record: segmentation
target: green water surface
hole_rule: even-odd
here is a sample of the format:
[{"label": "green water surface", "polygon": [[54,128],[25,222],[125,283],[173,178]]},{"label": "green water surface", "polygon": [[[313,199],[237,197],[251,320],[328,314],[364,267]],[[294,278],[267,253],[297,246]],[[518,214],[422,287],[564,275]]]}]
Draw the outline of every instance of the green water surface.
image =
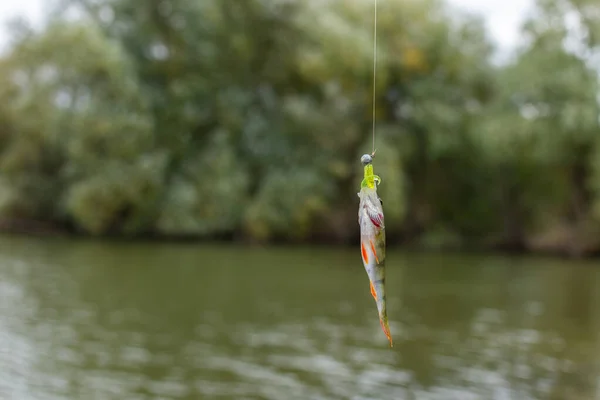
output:
[{"label": "green water surface", "polygon": [[358,249],[292,248],[255,248],[226,245],[109,243],[58,239],[4,238],[0,238],[0,400],[109,399],[267,399],[280,400],[339,399],[438,399],[442,400],[499,399],[555,399],[576,400],[600,398],[600,266],[597,262],[487,256],[407,254],[389,249],[387,287],[389,318],[395,345],[391,350],[380,327]]}]

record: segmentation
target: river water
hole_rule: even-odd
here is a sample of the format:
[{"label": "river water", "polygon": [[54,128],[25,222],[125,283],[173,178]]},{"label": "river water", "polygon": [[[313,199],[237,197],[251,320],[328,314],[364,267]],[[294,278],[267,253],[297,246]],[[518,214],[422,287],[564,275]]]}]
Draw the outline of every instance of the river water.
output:
[{"label": "river water", "polygon": [[0,242],[0,400],[110,399],[267,399],[280,400],[341,399],[438,399],[442,400],[499,399],[600,399],[600,266],[598,262],[488,256],[408,254],[389,250],[388,257],[387,299],[394,346],[391,350],[381,329],[358,250],[321,248],[257,248],[222,245],[113,243],[85,241],[1,237]]}]

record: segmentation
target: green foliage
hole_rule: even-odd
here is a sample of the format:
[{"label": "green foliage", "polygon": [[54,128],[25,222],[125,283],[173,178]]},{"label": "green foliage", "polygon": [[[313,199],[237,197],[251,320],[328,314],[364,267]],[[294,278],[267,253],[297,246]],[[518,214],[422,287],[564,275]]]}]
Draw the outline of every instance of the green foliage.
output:
[{"label": "green foliage", "polygon": [[168,235],[199,235],[220,234],[233,231],[238,225],[248,201],[247,194],[250,177],[243,163],[237,160],[228,134],[224,131],[215,132],[213,140],[207,146],[205,150],[181,163],[181,167],[170,180],[165,190],[165,196],[156,225],[157,232]]},{"label": "green foliage", "polygon": [[594,50],[585,37],[580,36],[582,25],[577,28],[573,21],[579,19],[574,3],[545,0],[539,1],[535,16],[525,24],[523,32],[527,38],[527,44],[523,46],[514,62],[503,68],[498,75],[498,88],[497,95],[475,135],[486,160],[493,169],[501,166],[510,172],[493,181],[512,194],[505,198],[505,217],[511,218],[512,234],[520,241],[544,242],[544,237],[552,236],[557,230],[566,231],[574,242],[585,243],[593,206],[597,202],[595,150],[600,142],[597,71],[590,68],[589,55]]},{"label": "green foliage", "polygon": [[[93,25],[57,22],[49,26],[43,35],[28,37],[17,45],[10,57],[0,65],[3,87],[8,88],[3,94],[10,97],[12,101],[2,101],[2,113],[7,116],[7,135],[3,144],[1,170],[3,177],[12,183],[12,191],[19,194],[3,204],[6,214],[68,222],[72,221],[90,233],[101,234],[113,229],[124,232],[145,228],[131,221],[159,193],[160,181],[160,163],[148,160],[154,156],[152,115],[140,94],[134,70],[118,43],[111,41]],[[29,205],[23,211],[23,204]]]},{"label": "green foliage", "polygon": [[[257,240],[306,240],[312,237],[346,237],[339,232],[356,230],[355,196],[361,177],[360,155],[371,151],[373,63],[372,1],[209,0],[205,1],[57,0],[56,15],[40,33],[16,24],[13,48],[0,62],[0,216],[47,220],[90,234],[220,236],[238,234]],[[384,179],[380,189],[392,241],[407,238],[437,245],[468,243],[525,246],[544,241],[544,233],[560,229],[581,238],[600,227],[600,136],[598,130],[598,75],[592,68],[600,31],[596,3],[585,0],[538,0],[536,12],[523,28],[524,44],[509,65],[493,66],[489,60],[493,50],[480,18],[457,12],[440,0],[379,2],[375,171]],[[74,9],[79,19],[64,18]]]}]

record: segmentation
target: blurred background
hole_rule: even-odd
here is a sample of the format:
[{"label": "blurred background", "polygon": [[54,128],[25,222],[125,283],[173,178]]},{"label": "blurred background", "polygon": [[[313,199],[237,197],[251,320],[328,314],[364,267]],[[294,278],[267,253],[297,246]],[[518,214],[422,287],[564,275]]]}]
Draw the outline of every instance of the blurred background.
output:
[{"label": "blurred background", "polygon": [[379,0],[375,172],[381,176],[388,245],[387,280],[389,319],[396,346],[390,350],[379,324],[358,250],[357,198],[362,172],[359,156],[372,151],[373,63],[373,0],[26,0],[2,2],[0,12],[5,26],[0,37],[0,279],[0,398],[5,399],[590,399],[600,399],[599,274],[594,257],[600,253],[600,128],[599,124],[600,4],[591,0],[481,1]]}]

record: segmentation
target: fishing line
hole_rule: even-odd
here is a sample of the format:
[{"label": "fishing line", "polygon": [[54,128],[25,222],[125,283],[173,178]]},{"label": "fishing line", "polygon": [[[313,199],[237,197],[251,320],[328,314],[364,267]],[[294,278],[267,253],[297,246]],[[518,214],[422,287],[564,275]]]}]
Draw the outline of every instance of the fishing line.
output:
[{"label": "fishing line", "polygon": [[374,12],[373,35],[373,92],[372,119],[373,117],[372,125],[372,137],[373,145],[372,143],[373,151],[372,156],[376,155],[375,154],[375,137],[376,123],[375,119],[376,115],[376,80],[377,58],[377,0],[374,0]]}]

